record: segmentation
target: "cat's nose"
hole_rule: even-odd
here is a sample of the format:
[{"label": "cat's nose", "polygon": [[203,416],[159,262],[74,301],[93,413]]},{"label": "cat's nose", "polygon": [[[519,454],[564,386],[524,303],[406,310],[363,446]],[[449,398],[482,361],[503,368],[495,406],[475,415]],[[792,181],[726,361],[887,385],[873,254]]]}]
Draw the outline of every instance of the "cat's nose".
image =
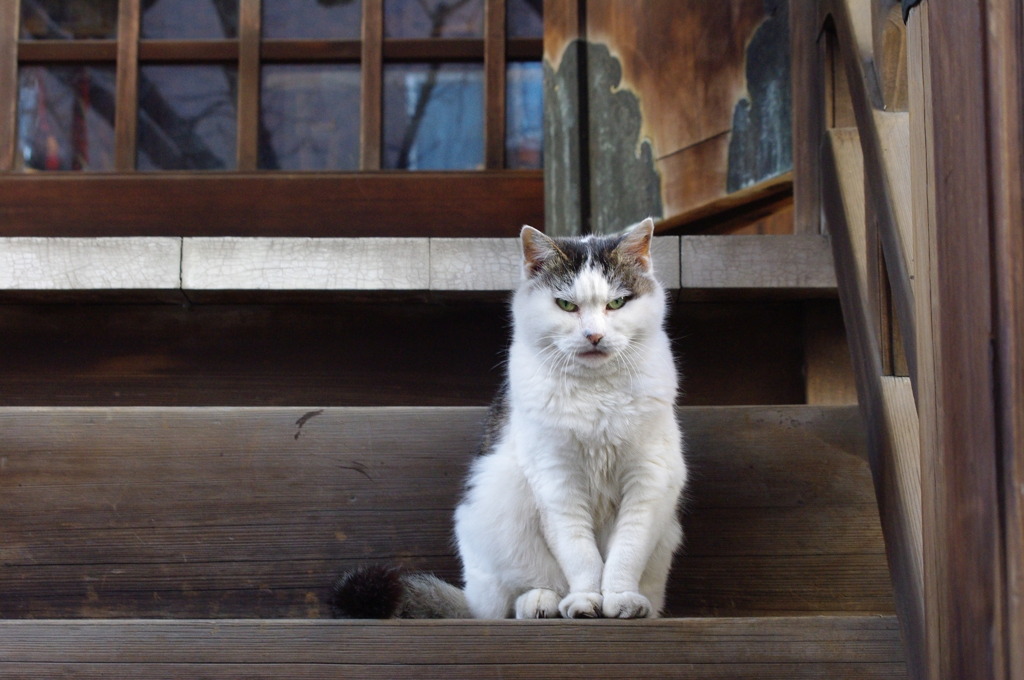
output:
[{"label": "cat's nose", "polygon": [[603,338],[603,334],[597,333],[587,333],[586,337],[592,345],[597,346]]}]

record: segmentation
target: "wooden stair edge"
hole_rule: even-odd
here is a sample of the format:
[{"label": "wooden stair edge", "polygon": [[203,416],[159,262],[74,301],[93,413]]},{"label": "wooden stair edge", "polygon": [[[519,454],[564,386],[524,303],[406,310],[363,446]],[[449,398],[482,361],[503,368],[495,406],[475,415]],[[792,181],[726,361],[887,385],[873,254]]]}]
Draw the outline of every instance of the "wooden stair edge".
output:
[{"label": "wooden stair edge", "polygon": [[892,615],[653,619],[638,621],[469,621],[447,620],[416,621],[260,620],[0,620],[0,674],[64,671],[76,677],[108,677],[113,672],[139,678],[159,677],[176,668],[205,678],[264,677],[260,671],[306,678],[336,677],[342,670],[363,677],[553,677],[632,678],[672,677],[673,672],[685,671],[686,677],[707,678],[755,677],[764,678],[903,678],[906,671],[897,623]]},{"label": "wooden stair edge", "polygon": [[[506,292],[516,287],[519,277],[518,244],[515,238],[317,238],[201,237],[0,237],[0,300],[57,301],[72,299],[125,299],[160,302],[217,300],[218,296],[245,294],[251,298],[282,293],[298,295],[373,293],[425,293]],[[653,247],[656,273],[666,288],[684,295],[710,291],[759,291],[763,295],[835,296],[835,280],[827,237],[815,235],[781,236],[657,236]]]}]

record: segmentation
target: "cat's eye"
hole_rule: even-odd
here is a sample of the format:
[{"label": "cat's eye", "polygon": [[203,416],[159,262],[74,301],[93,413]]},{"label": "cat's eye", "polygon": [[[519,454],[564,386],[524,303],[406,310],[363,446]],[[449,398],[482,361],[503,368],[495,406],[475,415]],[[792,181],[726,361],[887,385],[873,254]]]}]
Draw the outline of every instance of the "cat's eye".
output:
[{"label": "cat's eye", "polygon": [[607,304],[607,308],[611,310],[615,310],[619,309],[625,305],[629,301],[630,297],[624,296],[612,300]]},{"label": "cat's eye", "polygon": [[578,305],[570,301],[560,298],[555,299],[557,305],[563,310],[567,312],[574,312],[578,310]]}]

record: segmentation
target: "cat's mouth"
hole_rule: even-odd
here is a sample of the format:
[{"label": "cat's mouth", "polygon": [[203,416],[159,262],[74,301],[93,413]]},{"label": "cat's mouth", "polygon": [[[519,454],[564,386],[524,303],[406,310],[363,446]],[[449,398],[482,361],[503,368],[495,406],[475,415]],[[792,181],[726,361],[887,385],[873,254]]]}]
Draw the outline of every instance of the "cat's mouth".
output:
[{"label": "cat's mouth", "polygon": [[610,352],[599,349],[592,349],[586,351],[580,352],[577,356],[584,359],[593,360],[601,360],[610,356]]}]

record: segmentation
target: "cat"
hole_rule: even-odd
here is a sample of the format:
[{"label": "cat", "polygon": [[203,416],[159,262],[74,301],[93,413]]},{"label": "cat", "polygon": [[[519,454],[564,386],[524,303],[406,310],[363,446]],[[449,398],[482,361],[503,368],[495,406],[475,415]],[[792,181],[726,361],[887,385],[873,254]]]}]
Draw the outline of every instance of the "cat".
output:
[{"label": "cat", "polygon": [[654,223],[649,218],[617,235],[553,239],[528,226],[521,231],[522,280],[511,301],[513,328],[505,384],[490,410],[480,454],[472,464],[465,493],[454,514],[455,536],[463,568],[464,590],[423,574],[408,574],[391,567],[370,567],[344,575],[335,586],[333,601],[336,615],[363,618],[405,617],[542,618],[633,618],[658,616],[664,605],[666,583],[673,556],[683,538],[676,512],[687,478],[682,435],[675,416],[678,376],[665,327],[666,295],[654,276],[651,250]]}]

